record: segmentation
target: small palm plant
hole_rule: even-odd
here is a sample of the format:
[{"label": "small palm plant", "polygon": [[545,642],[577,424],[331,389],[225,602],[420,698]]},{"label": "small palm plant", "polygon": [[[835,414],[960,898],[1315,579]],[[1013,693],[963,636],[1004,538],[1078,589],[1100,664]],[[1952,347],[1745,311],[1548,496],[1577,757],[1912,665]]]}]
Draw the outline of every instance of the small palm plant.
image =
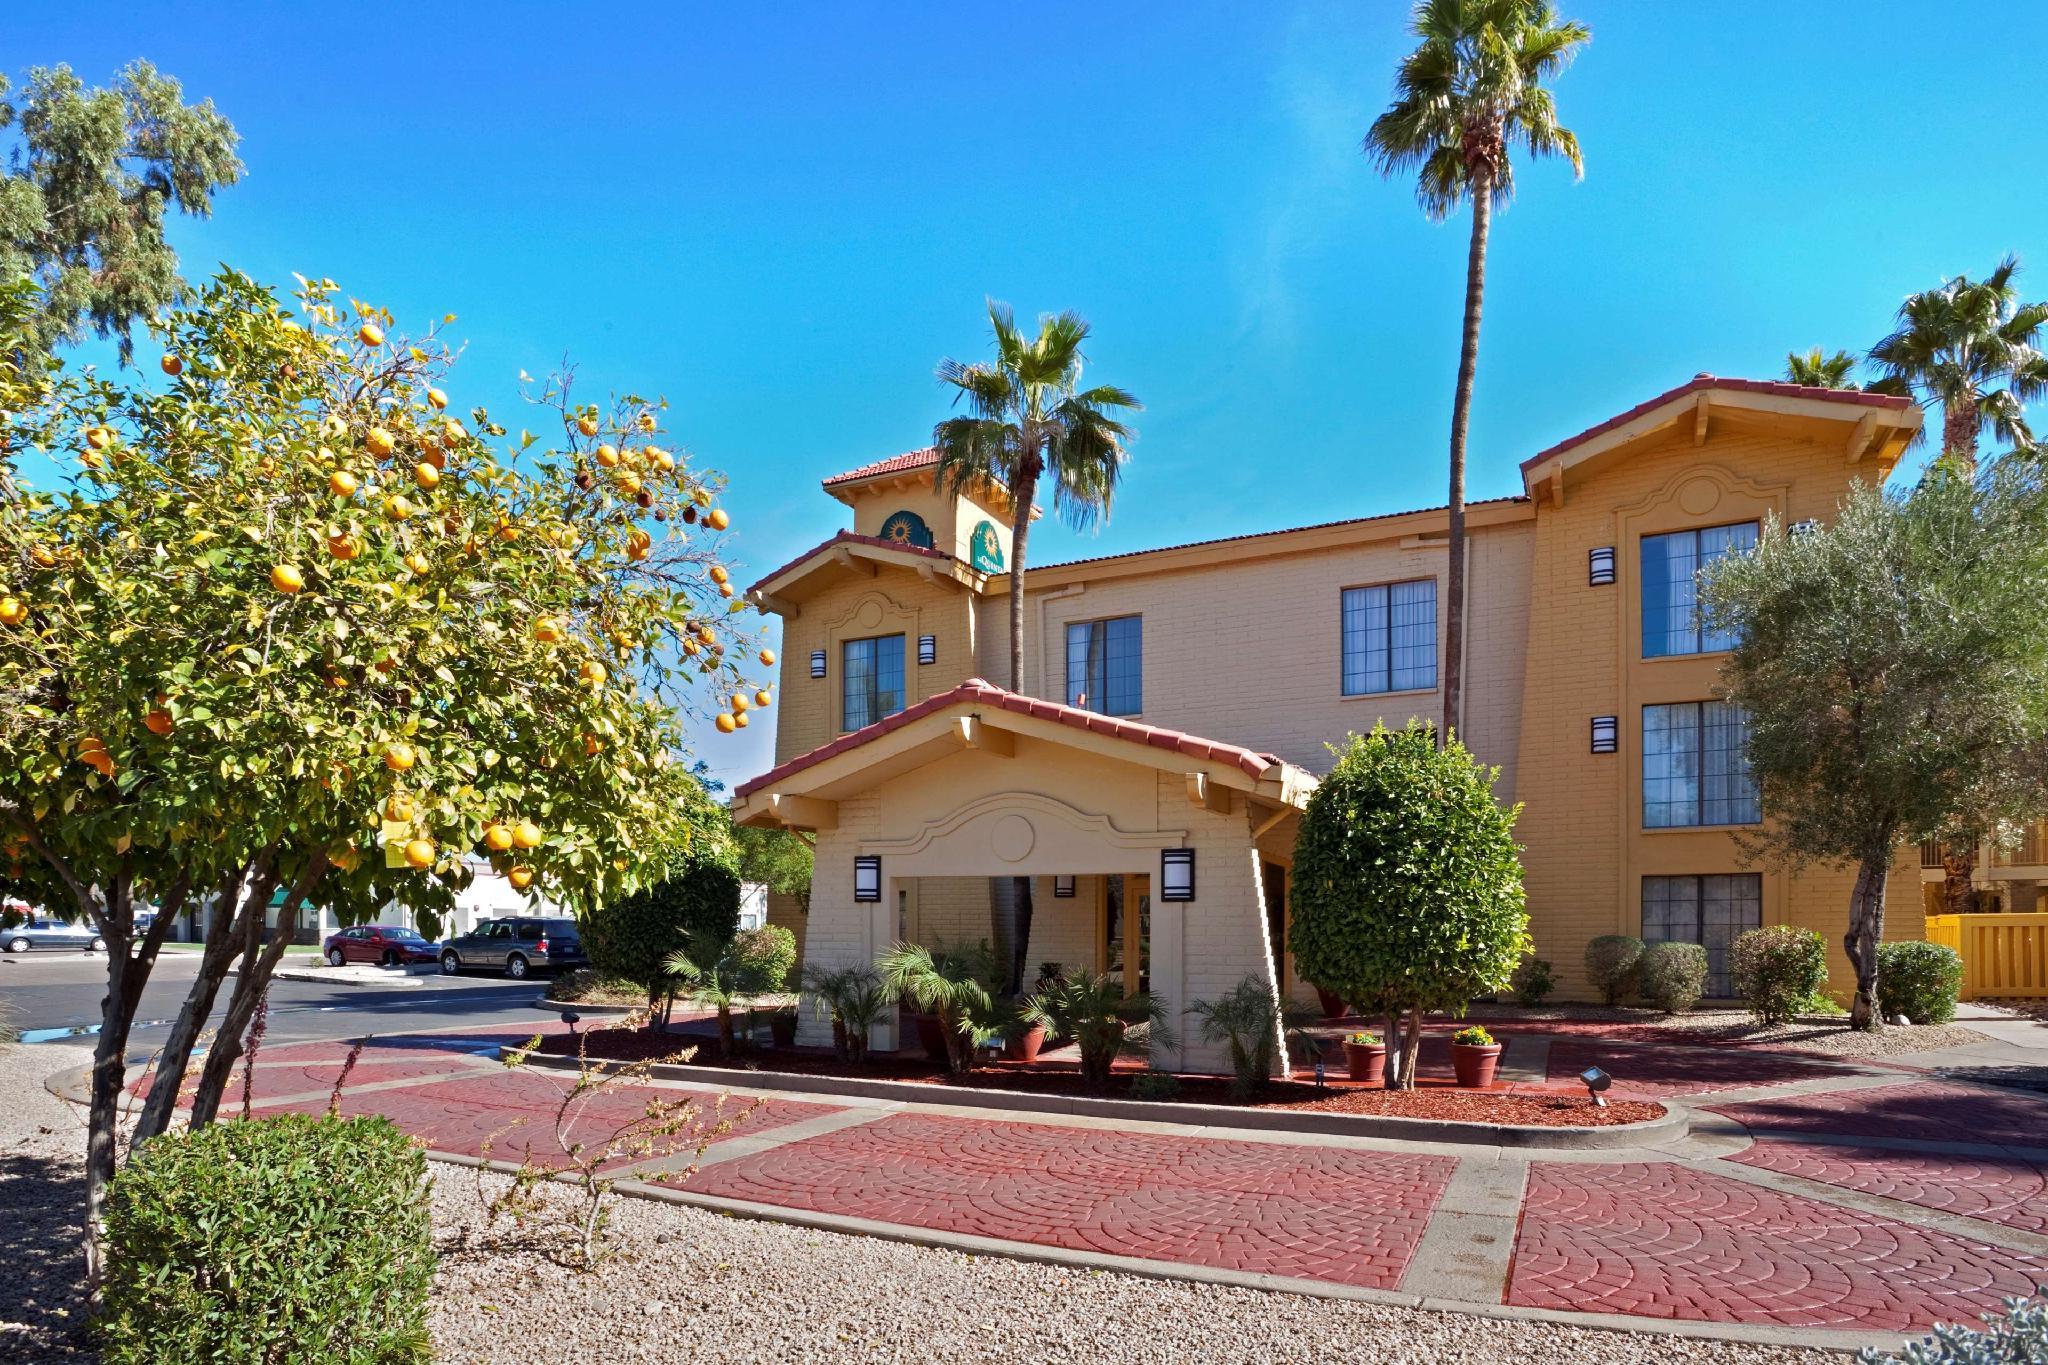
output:
[{"label": "small palm plant", "polygon": [[1108,1085],[1114,1060],[1127,1044],[1133,1026],[1145,1026],[1147,1039],[1170,1045],[1172,1040],[1165,1003],[1147,991],[1126,995],[1121,975],[1078,973],[1071,977],[1041,981],[1039,990],[1022,1003],[1020,1013],[1026,1021],[1043,1024],[1052,1035],[1075,1038],[1080,1051],[1083,1082],[1099,1089]]},{"label": "small palm plant", "polygon": [[865,1059],[870,1028],[893,1005],[893,998],[873,970],[858,966],[832,970],[807,967],[803,979],[805,992],[819,1014],[829,1019],[833,1026],[835,1050],[841,1060],[858,1063]]},{"label": "small palm plant", "polygon": [[973,1067],[976,1045],[989,1035],[996,1007],[990,983],[994,973],[993,957],[985,941],[973,948],[916,945],[900,941],[876,958],[875,967],[886,991],[924,1013],[938,1016],[945,1040],[949,1072],[962,1075]]},{"label": "small palm plant", "polygon": [[731,1058],[735,1052],[734,1008],[749,1008],[753,993],[745,988],[738,965],[728,953],[708,965],[700,965],[690,957],[688,950],[675,950],[663,961],[670,999],[679,994],[697,1008],[712,1008],[716,1010],[719,1052],[722,1058]]},{"label": "small palm plant", "polygon": [[1271,986],[1250,974],[1216,1000],[1194,1002],[1190,1010],[1199,1020],[1200,1034],[1205,1042],[1228,1045],[1233,1068],[1232,1096],[1245,1101],[1264,1091],[1271,1077],[1285,1017]]}]

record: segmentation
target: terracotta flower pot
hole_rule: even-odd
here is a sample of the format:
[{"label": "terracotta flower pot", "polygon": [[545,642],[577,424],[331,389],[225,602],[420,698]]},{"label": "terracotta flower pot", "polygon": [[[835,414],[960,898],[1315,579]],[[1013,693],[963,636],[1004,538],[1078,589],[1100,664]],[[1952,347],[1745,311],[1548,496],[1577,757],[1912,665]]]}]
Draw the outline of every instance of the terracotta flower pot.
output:
[{"label": "terracotta flower pot", "polygon": [[943,1063],[947,1062],[949,1057],[943,1023],[940,1017],[934,1014],[917,1014],[915,1018],[918,1040],[929,1059]]},{"label": "terracotta flower pot", "polygon": [[1318,985],[1316,991],[1323,1016],[1327,1019],[1337,1019],[1345,1016],[1350,1012],[1347,1004],[1337,995]]},{"label": "terracotta flower pot", "polygon": [[1031,1063],[1037,1059],[1046,1035],[1045,1025],[1033,1023],[1022,1027],[1005,1036],[1004,1057],[1009,1060]]},{"label": "terracotta flower pot", "polygon": [[785,1010],[772,1013],[770,1020],[771,1035],[774,1045],[779,1048],[791,1047],[795,1045],[798,1026],[798,1017],[794,1012]]},{"label": "terracotta flower pot", "polygon": [[1452,1043],[1452,1054],[1457,1083],[1462,1088],[1487,1088],[1494,1084],[1499,1058],[1503,1048],[1503,1044],[1481,1045]]},{"label": "terracotta flower pot", "polygon": [[1355,1081],[1368,1081],[1383,1080],[1387,1047],[1383,1044],[1369,1045],[1346,1042],[1343,1046],[1349,1078]]}]

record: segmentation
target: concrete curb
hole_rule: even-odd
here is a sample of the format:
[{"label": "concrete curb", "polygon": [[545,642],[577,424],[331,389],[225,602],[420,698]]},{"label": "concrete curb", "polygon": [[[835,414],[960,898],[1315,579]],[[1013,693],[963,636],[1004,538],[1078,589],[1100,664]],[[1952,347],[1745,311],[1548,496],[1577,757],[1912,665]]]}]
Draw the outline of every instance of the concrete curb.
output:
[{"label": "concrete curb", "polygon": [[645,1006],[625,1006],[561,1001],[550,998],[545,992],[533,1001],[533,1008],[559,1013],[564,1010],[573,1010],[582,1015],[600,1015],[610,1017],[623,1017],[645,1009]]},{"label": "concrete curb", "polygon": [[[1646,1336],[1807,1347],[1846,1354],[1865,1346],[1896,1352],[1905,1337],[1828,1328],[1796,1328],[1585,1313],[1461,1300],[1438,1296],[1099,1253],[1035,1243],[1019,1242],[706,1195],[663,1184],[620,1178],[613,1189],[623,1196],[697,1208],[714,1213],[847,1235],[876,1238],[940,1250],[1128,1275],[1163,1281],[1230,1287],[1521,1322],[1538,1322],[1626,1332]],[[520,1170],[516,1163],[429,1150],[430,1159],[452,1165],[510,1175]],[[575,1180],[572,1172],[553,1177],[566,1184]]]},{"label": "concrete curb", "polygon": [[[302,981],[318,984],[375,988],[399,985],[418,979],[442,975],[437,964],[410,964],[397,969],[370,967],[379,976],[362,976],[350,975],[351,968],[285,966],[281,964],[272,974],[272,980]],[[226,975],[236,975],[235,969],[230,968]]]},{"label": "concrete curb", "polygon": [[[647,1069],[652,1078],[711,1088],[729,1086],[820,1096],[869,1098],[907,1103],[1167,1123],[1200,1128],[1302,1133],[1532,1149],[1602,1149],[1643,1146],[1680,1139],[1689,1130],[1690,1114],[1686,1108],[1667,1104],[1665,1116],[1649,1122],[1601,1127],[1507,1127],[1455,1121],[1344,1114],[1298,1113],[1211,1105],[1061,1096],[884,1080],[801,1075],[731,1068],[656,1064]],[[526,1055],[524,1065],[574,1072],[580,1066],[577,1058],[535,1053]],[[592,1058],[592,1065],[615,1070],[627,1065]],[[519,1050],[505,1046],[499,1055]]]}]

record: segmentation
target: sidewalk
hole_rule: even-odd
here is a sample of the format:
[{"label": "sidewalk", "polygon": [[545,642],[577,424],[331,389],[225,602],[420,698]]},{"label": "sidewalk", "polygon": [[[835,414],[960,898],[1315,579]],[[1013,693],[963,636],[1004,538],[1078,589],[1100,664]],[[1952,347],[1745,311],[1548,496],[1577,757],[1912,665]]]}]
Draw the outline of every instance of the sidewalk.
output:
[{"label": "sidewalk", "polygon": [[[699,1096],[700,1127],[758,1100],[739,1128],[706,1151],[700,1171],[679,1190],[652,1181],[678,1159],[621,1160],[610,1167],[623,1193],[918,1243],[1160,1276],[1504,1316],[1835,1348],[1896,1343],[1941,1321],[1971,1321],[2048,1280],[2048,1096],[1889,1067],[1833,1065],[1746,1049],[1732,1067],[1725,1050],[1688,1048],[1696,1083],[1656,1082],[1664,1102],[1689,1114],[1691,1133],[1621,1149],[1558,1151],[1053,1115],[668,1081],[604,1093],[577,1136],[593,1143],[642,1110],[651,1092]],[[503,1028],[375,1039],[343,1090],[343,1112],[385,1114],[451,1161],[544,1159],[566,1074],[495,1063],[495,1049],[525,1031]],[[349,1044],[337,1041],[265,1048],[257,1065],[256,1110],[324,1112]],[[1625,1075],[1642,1054],[1577,1037],[1569,1046]],[[2015,1042],[1962,1051],[2010,1063]]]}]

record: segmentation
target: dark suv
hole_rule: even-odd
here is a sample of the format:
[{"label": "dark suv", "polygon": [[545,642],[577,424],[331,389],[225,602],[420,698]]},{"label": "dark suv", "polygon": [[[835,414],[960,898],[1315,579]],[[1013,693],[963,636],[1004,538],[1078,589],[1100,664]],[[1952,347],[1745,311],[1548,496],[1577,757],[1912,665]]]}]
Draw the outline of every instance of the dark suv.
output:
[{"label": "dark suv", "polygon": [[518,917],[482,921],[469,933],[444,941],[438,957],[443,974],[453,974],[468,968],[495,968],[516,979],[525,977],[533,971],[588,965],[576,921],[568,918],[536,918]]}]

